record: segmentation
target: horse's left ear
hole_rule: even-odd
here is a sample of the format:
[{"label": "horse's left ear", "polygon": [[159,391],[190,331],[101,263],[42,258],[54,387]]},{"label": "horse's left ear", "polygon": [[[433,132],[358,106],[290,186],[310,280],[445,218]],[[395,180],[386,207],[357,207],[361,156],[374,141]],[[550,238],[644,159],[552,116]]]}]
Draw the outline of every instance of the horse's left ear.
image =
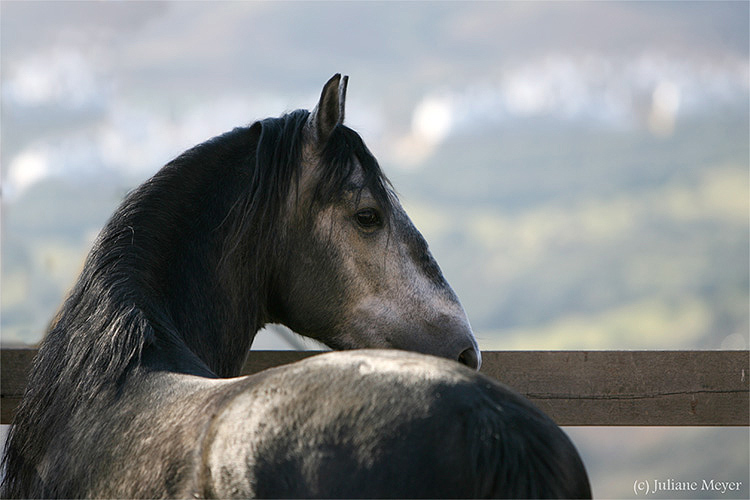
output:
[{"label": "horse's left ear", "polygon": [[320,99],[317,105],[310,115],[309,122],[314,135],[313,136],[318,145],[322,147],[327,141],[333,129],[338,125],[343,123],[345,114],[345,102],[348,80],[348,76],[341,76],[341,74],[335,74],[324,86]]}]

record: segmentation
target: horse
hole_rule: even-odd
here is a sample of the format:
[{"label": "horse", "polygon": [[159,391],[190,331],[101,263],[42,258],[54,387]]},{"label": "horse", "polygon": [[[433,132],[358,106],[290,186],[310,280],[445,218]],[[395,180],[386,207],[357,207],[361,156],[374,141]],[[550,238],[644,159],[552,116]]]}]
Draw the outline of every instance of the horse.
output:
[{"label": "horse", "polygon": [[[299,110],[238,128],[187,150],[130,193],[102,229],[71,292],[52,321],[35,360],[4,449],[2,494],[4,498],[59,497],[440,497],[525,496],[591,497],[587,474],[574,446],[554,422],[510,389],[477,373],[482,358],[464,309],[395,194],[392,186],[360,136],[343,124],[348,78],[337,74],[327,82],[313,111]],[[238,377],[256,332],[269,323],[283,323],[299,334],[318,340],[337,350],[251,376]]]}]

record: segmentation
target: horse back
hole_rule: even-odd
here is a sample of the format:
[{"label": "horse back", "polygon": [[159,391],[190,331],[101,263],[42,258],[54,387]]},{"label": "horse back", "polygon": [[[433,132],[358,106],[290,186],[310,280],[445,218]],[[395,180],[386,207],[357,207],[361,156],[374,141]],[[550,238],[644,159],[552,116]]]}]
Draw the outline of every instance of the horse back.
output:
[{"label": "horse back", "polygon": [[248,379],[237,384],[245,384],[213,419],[206,433],[203,451],[203,495],[214,497],[443,498],[522,497],[571,498],[591,496],[588,478],[576,449],[558,426],[526,400],[505,387],[454,362],[411,353],[382,351],[350,351],[325,354],[267,372],[263,380]]}]

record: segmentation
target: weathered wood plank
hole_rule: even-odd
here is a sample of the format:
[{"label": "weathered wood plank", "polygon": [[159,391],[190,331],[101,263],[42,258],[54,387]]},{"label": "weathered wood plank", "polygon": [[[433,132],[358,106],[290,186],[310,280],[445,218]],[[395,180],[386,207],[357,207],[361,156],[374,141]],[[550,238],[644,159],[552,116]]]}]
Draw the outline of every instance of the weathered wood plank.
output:
[{"label": "weathered wood plank", "polygon": [[321,353],[323,351],[250,351],[242,372],[244,374],[252,374],[270,368],[299,361],[305,358]]},{"label": "weathered wood plank", "polygon": [[33,359],[36,354],[37,350],[30,348],[21,348],[17,349],[4,349],[0,350],[0,423],[7,424],[11,422],[16,408],[20,402],[26,385],[26,381]]},{"label": "weathered wood plank", "polygon": [[[746,351],[485,351],[482,372],[497,379],[528,397],[561,425],[620,426],[750,426],[750,353]],[[22,394],[28,369],[36,351],[32,349],[3,349],[0,358],[0,412],[3,423],[9,423]],[[318,352],[270,351],[250,351],[243,373],[254,373],[264,369],[300,360]]]},{"label": "weathered wood plank", "polygon": [[749,410],[750,406],[748,376],[750,357],[748,351],[571,351],[502,352],[484,352],[483,372],[510,386],[533,401],[562,425],[615,426],[716,426],[749,425]]}]

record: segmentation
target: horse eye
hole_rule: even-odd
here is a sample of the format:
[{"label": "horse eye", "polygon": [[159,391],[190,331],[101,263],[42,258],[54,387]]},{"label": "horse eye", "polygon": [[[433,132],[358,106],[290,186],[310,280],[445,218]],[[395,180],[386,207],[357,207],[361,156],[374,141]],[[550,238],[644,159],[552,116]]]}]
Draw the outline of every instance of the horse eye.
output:
[{"label": "horse eye", "polygon": [[355,215],[356,221],[361,227],[367,229],[371,229],[377,227],[381,225],[381,219],[377,211],[371,208],[367,208],[359,211]]}]

